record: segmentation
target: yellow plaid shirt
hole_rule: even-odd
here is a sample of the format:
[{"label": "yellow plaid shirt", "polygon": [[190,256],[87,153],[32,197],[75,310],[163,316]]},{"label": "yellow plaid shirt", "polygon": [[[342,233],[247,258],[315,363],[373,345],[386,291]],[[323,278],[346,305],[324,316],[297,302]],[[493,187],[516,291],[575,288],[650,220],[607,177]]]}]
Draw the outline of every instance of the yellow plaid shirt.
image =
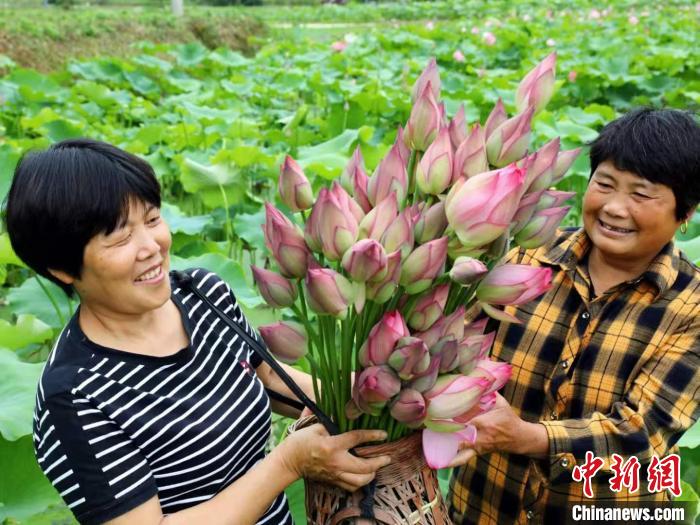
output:
[{"label": "yellow plaid shirt", "polygon": [[[523,324],[500,324],[491,357],[512,364],[512,377],[501,393],[523,420],[545,424],[549,440],[549,459],[539,460],[516,454],[493,453],[475,457],[453,475],[450,486],[450,515],[455,524],[563,523],[569,520],[573,503],[586,504],[670,500],[666,492],[649,493],[646,468],[654,455],[661,458],[677,451],[675,444],[700,415],[700,270],[670,243],[660,252],[641,278],[617,286],[594,298],[585,260],[591,242],[583,230],[560,232],[552,244],[533,250],[513,249],[505,262],[552,267],[552,288],[540,298],[519,307],[506,307],[506,311],[517,316]],[[609,485],[613,452],[626,459],[635,455],[641,463],[638,492],[612,492]],[[605,462],[593,479],[594,501],[583,496],[583,483],[572,481],[572,468],[584,463],[586,451],[591,451]]]}]

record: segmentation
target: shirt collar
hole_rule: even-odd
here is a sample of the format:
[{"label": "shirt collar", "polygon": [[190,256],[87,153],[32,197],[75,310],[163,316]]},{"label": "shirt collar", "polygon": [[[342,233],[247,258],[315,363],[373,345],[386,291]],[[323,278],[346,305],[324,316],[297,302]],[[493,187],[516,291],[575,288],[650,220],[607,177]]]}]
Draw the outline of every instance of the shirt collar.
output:
[{"label": "shirt collar", "polygon": [[[537,250],[534,255],[535,259],[543,263],[558,266],[565,270],[573,271],[584,259],[591,247],[591,242],[584,229],[580,228],[574,232],[562,241],[544,250]],[[656,297],[660,296],[671,287],[676,280],[679,272],[680,254],[679,250],[672,240],[664,246],[652,261],[647,269],[640,278],[646,280],[655,286],[658,291]]]}]

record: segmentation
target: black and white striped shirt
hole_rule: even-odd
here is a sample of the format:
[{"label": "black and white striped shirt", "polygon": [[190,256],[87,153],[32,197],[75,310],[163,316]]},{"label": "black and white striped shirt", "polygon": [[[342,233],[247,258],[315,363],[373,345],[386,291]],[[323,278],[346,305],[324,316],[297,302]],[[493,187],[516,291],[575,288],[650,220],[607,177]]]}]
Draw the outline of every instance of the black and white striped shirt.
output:
[{"label": "black and white striped shirt", "polygon": [[[123,514],[158,494],[163,513],[172,513],[207,501],[244,474],[264,457],[264,449],[270,433],[270,405],[263,386],[253,370],[262,362],[254,352],[194,295],[178,289],[173,281],[172,299],[179,309],[190,340],[189,347],[167,357],[144,356],[103,347],[87,339],[79,327],[77,313],[66,326],[49,357],[38,387],[34,424],[34,445],[37,458],[42,469],[82,524],[100,523]],[[206,293],[217,305],[255,337],[227,284],[214,274],[201,269],[188,272],[194,279],[193,284]],[[284,495],[280,493],[258,524],[293,524]]]}]

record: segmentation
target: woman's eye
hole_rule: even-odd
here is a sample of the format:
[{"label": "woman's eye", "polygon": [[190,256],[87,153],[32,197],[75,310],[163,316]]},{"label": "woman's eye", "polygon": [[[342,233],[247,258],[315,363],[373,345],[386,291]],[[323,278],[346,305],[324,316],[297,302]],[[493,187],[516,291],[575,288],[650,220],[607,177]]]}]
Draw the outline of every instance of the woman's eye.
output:
[{"label": "woman's eye", "polygon": [[608,184],[600,182],[597,182],[598,186],[604,189],[608,189],[612,188],[612,186]]},{"label": "woman's eye", "polygon": [[148,224],[154,225],[160,222],[160,215],[152,217],[148,220]]},{"label": "woman's eye", "polygon": [[117,246],[121,246],[126,245],[130,240],[132,235],[130,232],[127,236],[119,240],[116,244]]},{"label": "woman's eye", "polygon": [[647,195],[640,193],[636,192],[632,194],[635,196],[644,199],[648,199],[651,197]]}]

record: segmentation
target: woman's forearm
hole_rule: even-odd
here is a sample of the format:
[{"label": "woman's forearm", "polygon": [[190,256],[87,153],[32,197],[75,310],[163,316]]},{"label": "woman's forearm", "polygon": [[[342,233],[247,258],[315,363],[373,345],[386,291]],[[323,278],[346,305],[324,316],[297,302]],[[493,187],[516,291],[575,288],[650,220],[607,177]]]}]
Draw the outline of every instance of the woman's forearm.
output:
[{"label": "woman's forearm", "polygon": [[[265,386],[265,387],[293,400],[298,400],[274,370],[264,363],[256,369],[256,372]],[[281,366],[310,399],[315,400],[312,379],[310,375],[280,362]],[[296,418],[300,416],[301,411],[284,403],[272,399],[271,404],[274,412],[288,417]]]}]

